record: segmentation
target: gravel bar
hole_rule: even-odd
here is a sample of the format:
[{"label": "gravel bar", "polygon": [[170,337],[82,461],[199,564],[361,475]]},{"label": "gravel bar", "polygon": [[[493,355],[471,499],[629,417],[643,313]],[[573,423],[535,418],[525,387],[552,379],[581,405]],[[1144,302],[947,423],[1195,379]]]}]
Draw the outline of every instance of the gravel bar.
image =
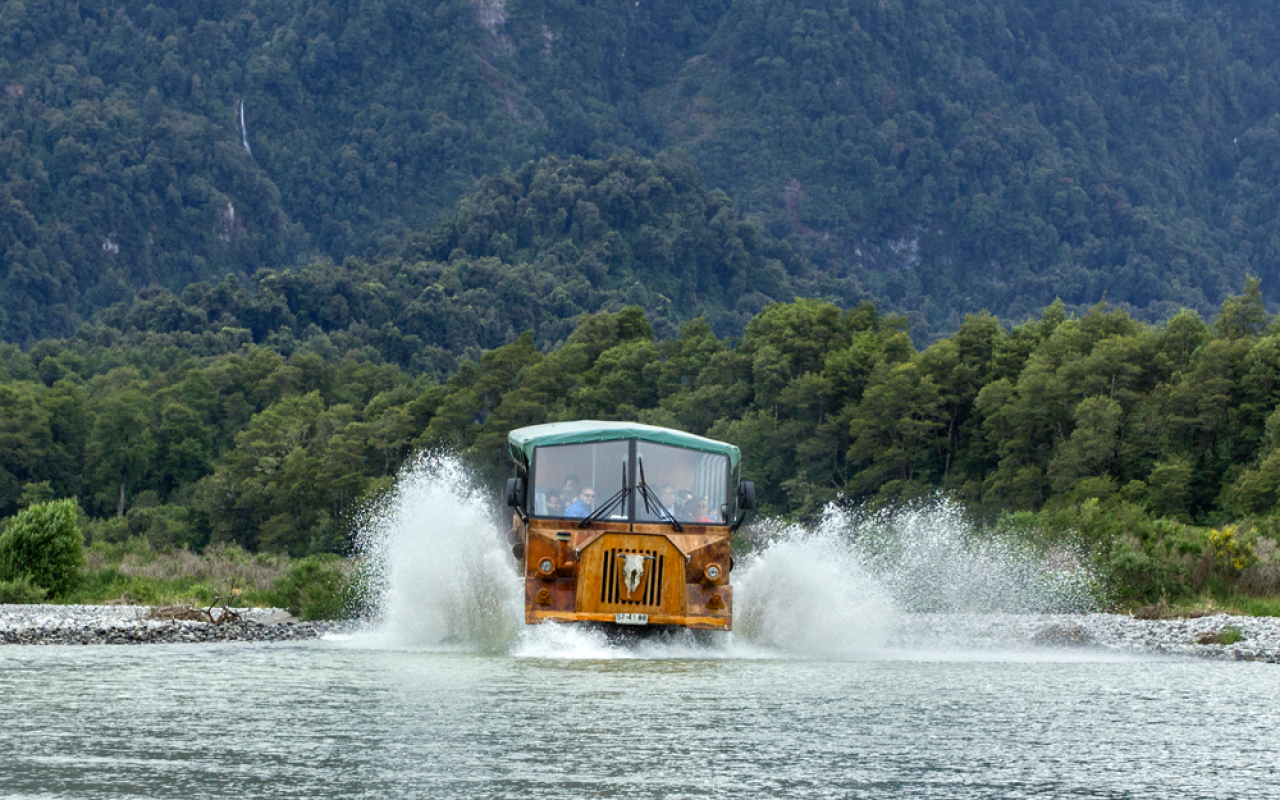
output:
[{"label": "gravel bar", "polygon": [[241,642],[274,642],[317,638],[327,633],[345,630],[350,624],[338,622],[301,622],[282,609],[232,608],[241,618],[217,624],[202,621],[146,619],[152,608],[147,606],[28,605],[0,605],[0,644],[37,645],[79,645]]},{"label": "gravel bar", "polygon": [[[889,646],[906,649],[1013,650],[1053,647],[1099,650],[1121,653],[1156,653],[1230,660],[1280,663],[1280,618],[1237,616],[1221,614],[1185,619],[1142,620],[1123,614],[906,614],[898,618]],[[1239,638],[1228,645],[1214,640],[1230,641]]]},{"label": "gravel bar", "polygon": [[[983,650],[996,651],[1070,648],[1121,653],[1158,653],[1235,660],[1280,663],[1280,618],[1234,616],[1222,614],[1190,619],[1144,620],[1120,614],[956,614],[904,614],[894,618],[889,647],[907,650]],[[147,620],[148,606],[0,605],[0,644],[57,645],[247,642],[274,642],[317,638],[327,633],[351,631],[352,622],[300,622],[282,609],[234,609],[242,618],[219,625],[196,620]],[[1239,637],[1232,643],[1216,643],[1214,639],[1230,640]]]}]

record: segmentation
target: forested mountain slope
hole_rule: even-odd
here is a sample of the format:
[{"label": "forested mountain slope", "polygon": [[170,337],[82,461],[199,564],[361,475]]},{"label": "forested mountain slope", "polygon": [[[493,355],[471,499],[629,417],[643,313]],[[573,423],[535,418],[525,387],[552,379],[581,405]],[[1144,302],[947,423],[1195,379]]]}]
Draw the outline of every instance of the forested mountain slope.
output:
[{"label": "forested mountain slope", "polygon": [[686,153],[710,188],[721,188],[776,237],[790,237],[832,283],[793,286],[850,300],[865,292],[908,314],[917,335],[952,331],[964,313],[985,307],[1004,317],[1023,318],[1059,295],[1070,307],[1107,299],[1152,319],[1186,305],[1208,314],[1252,272],[1270,301],[1280,296],[1280,80],[1280,9],[1252,2],[980,0],[971,3],[857,1],[638,3],[467,0],[330,3],[323,0],[249,0],[162,7],[134,0],[94,7],[65,0],[11,0],[0,9],[0,335],[15,342],[68,333],[95,311],[156,283],[177,291],[190,282],[295,265],[299,259],[393,258],[484,177],[548,154],[606,158],[625,148],[650,157],[664,150]]},{"label": "forested mountain slope", "polygon": [[[510,343],[526,330],[543,351],[564,342],[583,313],[635,305],[646,308],[660,338],[675,338],[684,323],[700,315],[721,335],[740,333],[752,316],[770,303],[815,293],[842,295],[849,287],[810,267],[792,248],[742,218],[723,192],[705,190],[691,166],[664,156],[652,161],[627,153],[603,161],[549,158],[484,180],[434,227],[409,236],[398,254],[368,262],[350,256],[340,266],[322,260],[293,270],[261,268],[245,284],[232,275],[217,284],[197,280],[176,295],[161,287],[148,287],[132,301],[113,304],[75,334],[79,343],[131,349],[168,345],[194,356],[214,356],[236,351],[246,343],[262,344],[286,356],[305,351],[332,360],[347,356],[399,365],[402,369],[439,379],[451,374],[459,357],[478,361],[483,351]],[[54,342],[46,339],[30,350],[41,363]],[[48,374],[61,374],[51,361]]]}]

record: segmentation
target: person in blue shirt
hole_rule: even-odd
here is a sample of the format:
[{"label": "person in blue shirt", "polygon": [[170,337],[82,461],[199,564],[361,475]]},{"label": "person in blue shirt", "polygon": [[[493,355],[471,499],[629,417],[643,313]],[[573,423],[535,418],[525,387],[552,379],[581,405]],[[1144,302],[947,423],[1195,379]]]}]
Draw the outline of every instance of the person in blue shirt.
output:
[{"label": "person in blue shirt", "polygon": [[583,518],[589,515],[593,508],[596,495],[593,487],[585,487],[577,499],[565,509],[564,516],[571,518]]}]

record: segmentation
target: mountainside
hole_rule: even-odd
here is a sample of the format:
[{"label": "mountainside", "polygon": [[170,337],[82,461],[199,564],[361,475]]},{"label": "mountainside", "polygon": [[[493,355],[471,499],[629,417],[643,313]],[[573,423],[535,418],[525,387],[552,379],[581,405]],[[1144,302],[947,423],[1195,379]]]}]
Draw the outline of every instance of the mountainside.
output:
[{"label": "mountainside", "polygon": [[[785,290],[852,301],[865,293],[908,315],[918,336],[953,331],[968,310],[1022,319],[1059,295],[1071,307],[1106,299],[1149,320],[1188,306],[1207,314],[1255,273],[1268,300],[1280,299],[1280,102],[1278,9],[1249,2],[902,2],[571,3],[524,0],[446,0],[431,7],[402,0],[337,4],[311,0],[253,0],[163,8],[135,0],[94,8],[62,0],[12,2],[0,11],[0,335],[13,342],[69,334],[93,313],[155,284],[177,291],[195,281],[354,255],[374,264],[412,252],[442,260],[428,231],[480,178],[546,155],[607,158],[626,148],[648,158],[669,150],[696,165],[707,188],[720,188],[774,238],[789,238],[817,272]],[[669,282],[688,266],[629,244],[626,271],[656,270],[649,291],[681,305],[672,319],[692,318],[702,297]],[[527,245],[477,240],[458,230],[464,252],[504,259]],[[577,258],[593,291],[619,291]],[[652,297],[634,300],[662,316]]]},{"label": "mountainside", "polygon": [[[368,262],[350,256],[339,266],[322,260],[293,270],[262,268],[245,283],[231,275],[219,283],[196,281],[176,295],[161,287],[144,288],[132,301],[113,304],[76,332],[74,346],[112,346],[134,351],[168,345],[200,358],[235,352],[247,343],[262,344],[281,354],[310,353],[332,361],[347,356],[388,363],[439,379],[451,373],[460,357],[478,362],[483,351],[506,345],[528,330],[541,350],[564,343],[583,313],[642,305],[661,339],[675,338],[683,324],[701,315],[719,335],[739,334],[754,315],[769,304],[812,293],[836,293],[845,288],[814,270],[788,246],[742,218],[722,191],[707,191],[689,165],[661,157],[652,162],[626,153],[604,161],[549,158],[485,180],[436,226],[408,237],[398,254]],[[62,345],[48,338],[30,350],[40,360]],[[79,370],[49,366],[50,374]]]}]

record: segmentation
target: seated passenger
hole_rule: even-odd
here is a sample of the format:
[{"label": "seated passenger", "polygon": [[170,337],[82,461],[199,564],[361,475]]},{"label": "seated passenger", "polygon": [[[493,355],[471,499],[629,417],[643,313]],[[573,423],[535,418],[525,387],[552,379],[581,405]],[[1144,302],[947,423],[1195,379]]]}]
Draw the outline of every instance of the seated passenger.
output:
[{"label": "seated passenger", "polygon": [[596,495],[593,487],[585,487],[579,497],[564,512],[564,517],[575,518],[580,518],[587,517],[591,512],[593,508]]},{"label": "seated passenger", "polygon": [[719,519],[713,519],[710,513],[708,497],[699,497],[693,505],[693,521],[698,523],[709,524],[719,522]]},{"label": "seated passenger", "polygon": [[676,506],[678,519],[691,520],[693,509],[693,499],[692,492],[688,490],[679,490]]},{"label": "seated passenger", "polygon": [[562,517],[564,514],[564,503],[559,494],[549,494],[545,500],[545,508],[544,515],[550,517]]},{"label": "seated passenger", "polygon": [[563,506],[568,506],[576,500],[579,494],[579,481],[576,475],[570,474],[566,478],[560,494]]},{"label": "seated passenger", "polygon": [[658,497],[661,504],[666,511],[674,517],[677,511],[676,494],[675,488],[670,484],[663,484],[658,491]]}]

